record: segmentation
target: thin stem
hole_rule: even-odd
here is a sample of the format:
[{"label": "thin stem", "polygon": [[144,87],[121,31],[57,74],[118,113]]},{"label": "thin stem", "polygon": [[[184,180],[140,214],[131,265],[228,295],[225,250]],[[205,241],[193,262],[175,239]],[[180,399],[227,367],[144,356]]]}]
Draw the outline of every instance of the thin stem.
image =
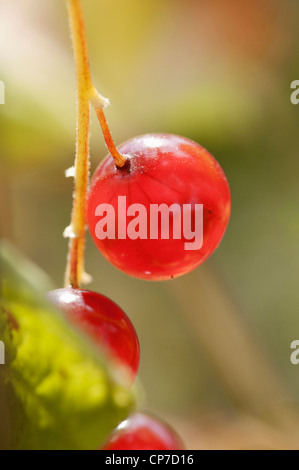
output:
[{"label": "thin stem", "polygon": [[90,74],[88,54],[86,38],[85,33],[85,26],[84,22],[83,13],[80,0],[67,0],[71,31],[74,51],[74,55],[75,61],[79,88],[84,91],[86,95],[92,87],[91,75]]},{"label": "thin stem", "polygon": [[107,122],[105,115],[103,111],[103,107],[97,95],[96,90],[94,90],[94,94],[91,99],[91,102],[94,108],[100,123],[105,141],[108,150],[111,155],[114,159],[117,166],[122,168],[126,162],[126,157],[119,153],[114,142],[110,131]]},{"label": "thin stem", "polygon": [[79,287],[81,282],[84,269],[84,252],[86,229],[86,201],[87,195],[89,174],[90,120],[90,107],[89,98],[92,85],[90,74],[83,16],[80,0],[67,0],[69,17],[72,36],[77,78],[77,94],[78,98],[77,111],[77,126],[75,172],[75,185],[71,223],[65,234],[70,237],[70,243],[65,283],[75,288]]},{"label": "thin stem", "polygon": [[84,259],[86,228],[86,207],[89,176],[90,128],[90,102],[92,102],[98,116],[108,150],[114,158],[117,166],[122,167],[126,162],[126,157],[121,155],[117,150],[112,138],[103,110],[103,108],[109,105],[109,100],[105,98],[97,91],[92,82],[90,71],[83,13],[81,5],[81,0],[66,0],[68,8],[76,69],[78,102],[77,107],[77,126],[75,172],[75,186],[72,211],[71,224],[65,231],[65,236],[70,238],[69,252],[65,280],[65,284],[77,288],[80,286],[84,273]]}]

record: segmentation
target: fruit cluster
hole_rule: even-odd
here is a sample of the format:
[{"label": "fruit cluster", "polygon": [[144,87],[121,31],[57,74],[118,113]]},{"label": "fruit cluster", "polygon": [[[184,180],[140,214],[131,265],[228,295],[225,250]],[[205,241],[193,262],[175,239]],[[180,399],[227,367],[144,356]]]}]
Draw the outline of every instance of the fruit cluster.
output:
[{"label": "fruit cluster", "polygon": [[[125,155],[126,161],[122,168],[118,167],[110,154],[96,171],[91,183],[88,201],[88,219],[90,231],[96,245],[103,255],[114,265],[128,274],[142,279],[153,280],[164,280],[180,276],[189,272],[205,261],[213,252],[220,243],[229,220],[231,204],[229,185],[219,164],[206,150],[194,142],[178,136],[154,134],[140,137],[131,140],[119,147],[120,154]],[[116,304],[106,297],[98,293],[71,287],[50,292],[49,298],[71,323],[80,328],[114,360],[127,371],[130,386],[134,381],[138,371],[140,352],[137,334],[129,318]],[[120,235],[119,231],[128,228],[133,216],[125,218],[117,210],[118,197],[127,197],[131,205],[138,209],[141,205],[148,209],[147,216],[150,217],[152,204],[172,208],[168,213],[169,217],[168,224],[173,224],[177,208],[189,207],[189,232],[195,234],[197,229],[196,206],[202,206],[203,239],[200,246],[192,250],[186,250],[185,243],[191,240],[182,229],[180,238],[168,227],[168,239],[161,237],[164,222],[161,218],[157,228],[157,236],[152,239],[149,227],[145,237],[138,236],[138,223],[135,223],[136,237],[131,238]],[[178,450],[183,448],[181,441],[167,425],[149,415],[136,413],[118,427],[102,448],[108,450],[123,450],[127,449],[142,450]],[[114,214],[118,232],[113,231],[113,237],[106,237],[99,240],[96,236],[96,226],[99,220],[97,208],[101,203],[108,208],[108,204],[114,208]],[[150,221],[147,217],[148,226],[150,227]]]}]

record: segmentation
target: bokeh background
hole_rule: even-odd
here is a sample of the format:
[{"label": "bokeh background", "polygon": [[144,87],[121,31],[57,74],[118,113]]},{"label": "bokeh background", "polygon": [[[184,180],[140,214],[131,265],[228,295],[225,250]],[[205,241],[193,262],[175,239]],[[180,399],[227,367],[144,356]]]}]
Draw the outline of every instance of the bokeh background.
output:
[{"label": "bokeh background", "polygon": [[[223,242],[213,257],[197,270],[181,279],[164,283],[148,283],[131,278],[113,268],[100,255],[89,239],[87,246],[87,269],[94,279],[91,288],[111,297],[124,308],[134,323],[141,342],[140,380],[144,391],[142,407],[166,418],[178,431],[191,449],[281,448],[298,446],[297,410],[299,397],[299,368],[290,363],[290,343],[299,337],[299,296],[298,281],[299,251],[299,183],[298,134],[299,108],[290,103],[290,83],[299,77],[299,3],[295,0],[126,0],[82,0],[85,14],[92,72],[96,87],[112,101],[106,115],[117,143],[137,135],[150,132],[170,132],[192,138],[208,149],[220,162],[230,182],[233,204],[232,217]],[[72,181],[64,178],[64,170],[73,165],[75,133],[75,80],[65,6],[62,0],[1,0],[0,5],[0,78],[6,85],[6,104],[0,107],[0,233],[46,271],[58,286],[62,285],[67,248],[62,233],[70,218]],[[93,170],[107,153],[98,123],[93,113],[91,158]]]}]

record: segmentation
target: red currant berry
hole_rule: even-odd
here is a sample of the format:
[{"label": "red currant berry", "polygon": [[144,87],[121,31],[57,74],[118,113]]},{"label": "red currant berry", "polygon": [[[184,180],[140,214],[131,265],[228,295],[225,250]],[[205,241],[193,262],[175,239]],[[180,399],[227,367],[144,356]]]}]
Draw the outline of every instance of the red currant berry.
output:
[{"label": "red currant berry", "polygon": [[139,342],[136,332],[130,320],[120,307],[113,302],[108,298],[98,293],[79,289],[66,288],[52,291],[47,294],[50,300],[66,317],[71,323],[80,328],[95,341],[95,343],[105,349],[109,355],[128,371],[132,384],[135,379],[138,371],[140,355]]},{"label": "red currant berry", "polygon": [[127,158],[124,168],[118,168],[109,154],[92,177],[88,203],[88,220],[90,232],[96,245],[105,258],[122,271],[139,278],[150,280],[164,280],[184,275],[197,267],[207,259],[219,245],[227,226],[231,209],[231,199],[229,186],[223,171],[217,161],[200,145],[186,138],[163,134],[150,134],[135,138],[118,147],[119,152]]},{"label": "red currant berry", "polygon": [[112,434],[104,445],[101,450],[184,450],[184,446],[181,440],[169,426],[161,421],[149,415],[139,413],[132,416],[127,420],[121,423]]}]

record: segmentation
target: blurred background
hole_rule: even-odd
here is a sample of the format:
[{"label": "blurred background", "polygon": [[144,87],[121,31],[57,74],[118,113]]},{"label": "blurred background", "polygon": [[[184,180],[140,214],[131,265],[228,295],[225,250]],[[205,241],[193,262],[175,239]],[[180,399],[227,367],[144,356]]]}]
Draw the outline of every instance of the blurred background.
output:
[{"label": "blurred background", "polygon": [[[136,135],[151,132],[169,132],[192,138],[208,149],[221,164],[230,182],[233,203],[231,220],[225,238],[216,253],[202,267],[181,279],[163,283],[148,283],[131,278],[107,264],[88,238],[86,267],[94,280],[90,287],[112,298],[127,312],[136,327],[141,343],[140,378],[145,396],[141,406],[166,418],[183,437],[190,449],[245,449],[298,447],[299,424],[296,417],[299,397],[299,367],[290,363],[290,343],[299,337],[299,291],[298,286],[299,238],[298,132],[299,108],[290,103],[290,83],[299,78],[299,3],[294,0],[150,0],[82,0],[85,14],[92,72],[96,87],[112,101],[106,115],[117,144]],[[5,105],[0,105],[0,234],[11,241],[49,274],[58,286],[62,286],[67,248],[61,234],[70,220],[72,181],[64,178],[64,170],[73,165],[76,117],[74,71],[65,5],[61,0],[1,0],[0,5],[0,78],[5,84]],[[96,168],[106,151],[96,116],[92,113],[92,170]]]}]

